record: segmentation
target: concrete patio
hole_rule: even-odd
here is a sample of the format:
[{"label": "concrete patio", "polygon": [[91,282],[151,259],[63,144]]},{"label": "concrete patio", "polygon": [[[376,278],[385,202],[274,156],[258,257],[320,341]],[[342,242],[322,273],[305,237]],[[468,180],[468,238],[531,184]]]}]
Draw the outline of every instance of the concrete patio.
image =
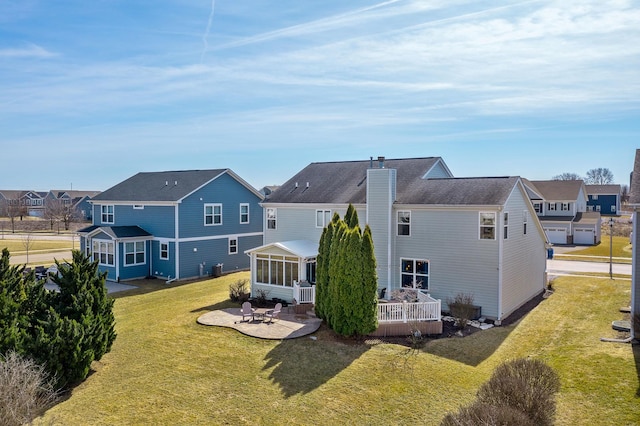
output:
[{"label": "concrete patio", "polygon": [[311,334],[318,330],[322,321],[313,315],[311,312],[304,314],[295,313],[292,308],[284,308],[278,317],[271,322],[256,319],[254,320],[250,319],[243,321],[240,308],[230,308],[226,309],[213,311],[201,315],[196,321],[200,324],[210,326],[218,326],[232,328],[246,335],[257,338],[277,340],[297,338]]}]

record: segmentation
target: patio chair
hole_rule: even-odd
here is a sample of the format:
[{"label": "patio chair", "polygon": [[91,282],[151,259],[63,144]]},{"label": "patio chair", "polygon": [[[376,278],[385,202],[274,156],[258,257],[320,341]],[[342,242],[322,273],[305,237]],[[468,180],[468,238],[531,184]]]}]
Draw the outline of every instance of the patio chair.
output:
[{"label": "patio chair", "polygon": [[254,316],[255,310],[253,307],[252,309],[251,302],[247,302],[249,301],[243,303],[241,308],[242,320],[243,322],[245,319],[245,317],[251,317],[252,320],[254,320]]},{"label": "patio chair", "polygon": [[271,323],[275,317],[276,318],[277,318],[282,309],[282,303],[277,303],[274,308],[273,310],[267,310],[265,314],[265,318],[269,318],[269,323]]}]

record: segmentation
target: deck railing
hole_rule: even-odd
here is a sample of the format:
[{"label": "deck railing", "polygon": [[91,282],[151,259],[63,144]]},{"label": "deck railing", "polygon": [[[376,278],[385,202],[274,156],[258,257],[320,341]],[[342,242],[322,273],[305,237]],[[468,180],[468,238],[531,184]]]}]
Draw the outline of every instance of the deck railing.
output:
[{"label": "deck railing", "polygon": [[427,295],[422,295],[417,302],[396,302],[378,303],[378,323],[400,322],[405,323],[416,321],[420,322],[425,321],[441,321],[441,301],[434,299]]},{"label": "deck railing", "polygon": [[296,301],[296,302],[300,304],[305,303],[315,303],[315,285],[305,286],[301,286],[298,282],[294,282],[293,287],[294,292],[293,297]]}]

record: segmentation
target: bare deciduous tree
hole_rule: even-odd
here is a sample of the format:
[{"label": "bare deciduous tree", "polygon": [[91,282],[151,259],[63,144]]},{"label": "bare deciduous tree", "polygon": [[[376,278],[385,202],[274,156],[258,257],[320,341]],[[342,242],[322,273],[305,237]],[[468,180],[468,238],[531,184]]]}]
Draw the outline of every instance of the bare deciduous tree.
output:
[{"label": "bare deciduous tree", "polygon": [[49,220],[51,229],[56,222],[64,224],[64,229],[69,231],[70,224],[78,219],[77,213],[73,206],[69,203],[65,203],[65,201],[60,199],[54,200],[46,200],[44,215],[45,218]]},{"label": "bare deciduous tree", "polygon": [[587,171],[585,182],[586,184],[595,185],[604,185],[613,183],[614,177],[612,172],[607,168],[594,168]]},{"label": "bare deciduous tree", "polygon": [[22,221],[22,217],[27,214],[27,208],[21,202],[20,198],[18,197],[7,200],[6,213],[10,220],[12,229],[12,233],[15,233],[15,220],[18,216]]},{"label": "bare deciduous tree", "polygon": [[568,172],[566,172],[559,175],[553,176],[552,180],[584,180],[581,176],[576,173]]}]

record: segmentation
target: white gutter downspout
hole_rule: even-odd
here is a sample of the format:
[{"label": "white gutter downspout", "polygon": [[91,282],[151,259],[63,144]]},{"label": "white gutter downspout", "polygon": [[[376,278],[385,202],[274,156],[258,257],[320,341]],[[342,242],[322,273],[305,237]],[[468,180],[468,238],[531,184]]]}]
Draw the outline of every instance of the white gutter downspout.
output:
[{"label": "white gutter downspout", "polygon": [[499,221],[497,221],[500,225],[500,229],[496,231],[496,237],[499,238],[498,269],[498,314],[497,325],[501,325],[501,323],[503,312],[503,266],[504,244],[504,214],[502,214],[503,207],[500,206],[497,213],[500,217]]},{"label": "white gutter downspout", "polygon": [[180,278],[179,261],[180,257],[179,228],[179,204],[175,204],[175,232],[174,230],[175,237],[175,277],[172,281],[176,280]]},{"label": "white gutter downspout", "polygon": [[390,181],[391,175],[389,175],[387,183],[389,184],[388,213],[388,237],[387,260],[387,282],[388,294],[392,293],[391,292],[392,287],[391,274],[392,264],[392,260],[393,232],[393,227],[392,223],[394,219],[393,212],[393,202],[395,201],[393,195],[393,186]]}]

